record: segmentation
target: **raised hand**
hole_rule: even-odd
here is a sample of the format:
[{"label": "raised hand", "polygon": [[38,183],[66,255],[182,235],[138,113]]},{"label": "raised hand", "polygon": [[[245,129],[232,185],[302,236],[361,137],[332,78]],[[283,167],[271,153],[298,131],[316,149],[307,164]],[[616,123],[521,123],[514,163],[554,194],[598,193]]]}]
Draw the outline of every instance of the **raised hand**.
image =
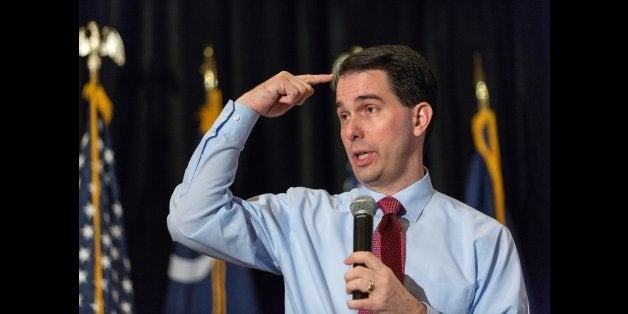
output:
[{"label": "raised hand", "polygon": [[261,115],[267,117],[276,117],[282,115],[295,105],[300,105],[315,92],[312,85],[330,82],[333,76],[332,74],[315,74],[293,75],[287,71],[282,71],[244,94],[235,101],[235,102],[248,106]]}]

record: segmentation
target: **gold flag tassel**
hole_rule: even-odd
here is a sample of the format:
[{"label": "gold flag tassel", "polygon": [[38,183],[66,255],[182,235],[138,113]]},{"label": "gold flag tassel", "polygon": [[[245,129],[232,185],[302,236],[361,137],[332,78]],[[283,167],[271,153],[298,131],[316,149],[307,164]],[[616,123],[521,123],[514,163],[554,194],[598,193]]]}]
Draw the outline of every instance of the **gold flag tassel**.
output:
[{"label": "gold flag tassel", "polygon": [[479,53],[474,53],[474,70],[476,98],[478,103],[478,112],[472,117],[472,134],[475,147],[483,159],[486,165],[491,179],[495,214],[495,218],[504,225],[506,225],[505,208],[505,203],[499,144],[498,138],[496,118],[495,112],[490,108],[489,101],[489,93],[485,81],[481,57]]},{"label": "gold flag tassel", "polygon": [[104,122],[108,125],[112,119],[113,105],[100,83],[98,78],[101,62],[100,55],[109,56],[119,65],[124,64],[124,51],[119,34],[112,28],[104,26],[102,36],[95,21],[90,21],[86,27],[79,27],[79,56],[87,56],[87,64],[90,78],[83,88],[82,93],[83,98],[89,102],[90,135],[90,143],[92,188],[91,201],[93,206],[94,246],[94,275],[95,281],[94,298],[96,305],[96,313],[100,314],[104,313],[102,265],[101,231],[100,218],[100,194],[99,165],[98,116],[100,114]]},{"label": "gold flag tassel", "polygon": [[[209,45],[203,50],[204,60],[200,68],[200,73],[203,75],[206,94],[206,103],[198,110],[199,126],[199,130],[202,135],[210,129],[222,110],[222,94],[218,86],[217,66],[214,56],[213,46]],[[227,310],[226,291],[226,264],[223,260],[217,259],[213,259],[211,268],[212,304],[212,314],[226,314]]]}]

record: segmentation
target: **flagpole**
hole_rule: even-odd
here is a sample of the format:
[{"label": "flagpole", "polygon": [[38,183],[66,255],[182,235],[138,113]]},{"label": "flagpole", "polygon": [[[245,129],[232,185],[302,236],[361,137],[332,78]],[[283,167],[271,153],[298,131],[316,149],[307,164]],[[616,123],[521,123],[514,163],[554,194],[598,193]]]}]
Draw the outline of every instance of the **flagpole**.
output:
[{"label": "flagpole", "polygon": [[[220,113],[222,109],[222,93],[218,86],[218,82],[217,67],[214,55],[214,50],[211,44],[203,49],[204,60],[199,70],[203,77],[204,85],[206,93],[206,101],[199,111],[199,130],[202,135],[209,130]],[[212,306],[212,314],[227,314],[226,271],[226,262],[219,259],[214,259],[211,266]]]},{"label": "flagpole", "polygon": [[[94,233],[94,275],[95,281],[94,298],[98,307],[96,312],[99,314],[103,313],[102,273],[101,256],[101,243],[100,234],[101,236],[99,203],[100,197],[99,168],[98,140],[97,119],[97,105],[92,101],[90,101],[90,145],[91,159],[92,187],[91,200],[94,211],[93,217]],[[94,76],[90,70],[90,83],[97,84],[93,78]]]},{"label": "flagpole", "polygon": [[[502,173],[501,168],[500,152],[497,131],[496,115],[489,105],[489,93],[485,80],[481,56],[477,51],[474,55],[474,75],[476,98],[478,105],[478,112],[472,117],[472,130],[473,138],[476,149],[484,160],[491,179],[494,203],[495,217],[501,224],[506,225],[505,208],[505,202]],[[486,137],[483,131],[486,130]]]},{"label": "flagpole", "polygon": [[[94,293],[95,313],[104,314],[103,281],[101,236],[100,185],[100,162],[98,128],[98,116],[99,110],[103,118],[104,122],[108,124],[112,116],[112,104],[99,82],[99,71],[101,64],[100,54],[111,56],[118,65],[124,64],[124,52],[121,40],[116,31],[108,27],[103,28],[103,40],[101,40],[101,34],[95,21],[90,21],[86,27],[79,28],[79,56],[87,56],[87,65],[89,72],[89,80],[83,88],[83,97],[89,101],[90,137],[91,173],[91,203],[93,207],[93,222],[94,230],[93,234],[94,248]],[[108,49],[102,49],[109,42]],[[115,36],[106,36],[111,34]]]}]

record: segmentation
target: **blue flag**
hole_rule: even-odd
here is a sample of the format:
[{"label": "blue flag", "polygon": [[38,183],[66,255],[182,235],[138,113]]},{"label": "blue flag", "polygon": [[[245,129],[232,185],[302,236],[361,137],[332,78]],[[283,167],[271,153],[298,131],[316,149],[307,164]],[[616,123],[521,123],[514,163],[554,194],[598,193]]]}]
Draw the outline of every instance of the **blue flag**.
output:
[{"label": "blue flag", "polygon": [[251,270],[200,254],[176,242],[171,256],[168,271],[169,283],[165,309],[165,313],[172,314],[249,313],[259,313],[260,309],[258,305]]},{"label": "blue flag", "polygon": [[502,224],[507,225],[506,217],[505,200],[501,162],[496,114],[491,108],[489,102],[489,90],[485,81],[481,55],[476,52],[473,57],[474,61],[474,78],[475,92],[478,105],[478,110],[471,119],[471,128],[475,152],[472,158],[468,172],[464,201],[471,206],[494,218]]},{"label": "blue flag", "polygon": [[211,281],[210,272],[212,265],[213,259],[207,256],[198,253],[178,243],[175,243],[173,253],[171,254],[168,271],[169,283],[166,304],[165,313],[211,313],[212,306]]},{"label": "blue flag", "polygon": [[479,153],[475,152],[472,157],[467,174],[467,179],[465,187],[464,202],[469,205],[481,211],[487,215],[495,218],[494,211],[494,205],[492,183],[484,161]]},{"label": "blue flag", "polygon": [[503,182],[501,170],[501,166],[496,117],[494,111],[487,106],[482,108],[472,117],[472,134],[476,151],[473,156],[469,167],[465,191],[464,202],[477,209],[494,218],[504,225],[507,225],[506,218]]},{"label": "blue flag", "polygon": [[[133,287],[130,275],[131,268],[124,236],[123,211],[119,199],[119,195],[114,163],[114,155],[107,126],[98,118],[97,128],[93,128],[94,134],[86,132],[81,139],[79,161],[79,205],[78,209],[79,221],[78,231],[79,241],[79,313],[134,313]],[[87,130],[90,130],[91,124],[88,120]]]},{"label": "blue flag", "polygon": [[476,150],[473,154],[468,168],[467,179],[465,187],[464,202],[487,215],[494,218],[502,224],[508,227],[513,236],[517,239],[517,231],[514,224],[508,224],[510,218],[505,206],[505,193],[501,168],[499,144],[497,130],[497,125],[495,112],[487,106],[482,108],[472,117],[472,132],[474,143]]}]

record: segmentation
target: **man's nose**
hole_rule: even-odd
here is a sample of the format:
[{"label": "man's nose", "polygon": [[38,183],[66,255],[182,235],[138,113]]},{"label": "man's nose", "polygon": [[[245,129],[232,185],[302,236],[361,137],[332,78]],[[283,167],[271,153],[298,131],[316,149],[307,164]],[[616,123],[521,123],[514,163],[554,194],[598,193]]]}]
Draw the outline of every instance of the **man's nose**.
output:
[{"label": "man's nose", "polygon": [[352,118],[347,121],[344,126],[344,136],[348,139],[352,141],[363,137],[363,131],[362,126],[359,120],[352,117]]}]

